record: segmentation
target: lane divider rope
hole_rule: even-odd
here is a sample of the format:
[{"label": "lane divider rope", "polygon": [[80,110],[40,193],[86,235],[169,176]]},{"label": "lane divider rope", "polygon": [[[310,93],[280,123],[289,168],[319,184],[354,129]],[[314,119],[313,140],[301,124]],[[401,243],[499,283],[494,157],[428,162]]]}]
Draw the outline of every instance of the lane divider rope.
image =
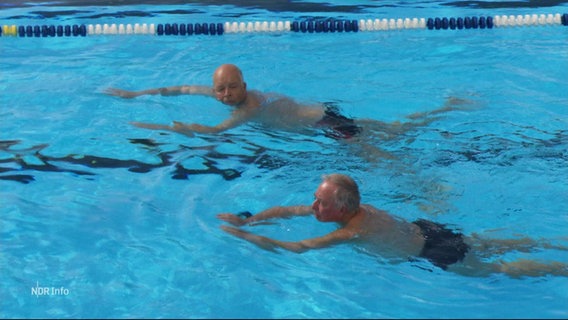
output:
[{"label": "lane divider rope", "polygon": [[445,30],[480,29],[488,29],[504,27],[516,27],[558,25],[568,26],[568,14],[550,14],[500,15],[490,17],[481,16],[450,18],[421,18],[377,19],[346,20],[336,19],[291,21],[273,21],[206,23],[184,23],[148,24],[144,23],[126,24],[114,24],[48,25],[28,25],[24,26],[12,25],[6,25],[0,26],[0,36],[27,37],[48,37],[106,35],[178,35],[182,36],[199,35],[218,35],[235,33],[270,32],[327,33],[383,31],[410,29]]}]

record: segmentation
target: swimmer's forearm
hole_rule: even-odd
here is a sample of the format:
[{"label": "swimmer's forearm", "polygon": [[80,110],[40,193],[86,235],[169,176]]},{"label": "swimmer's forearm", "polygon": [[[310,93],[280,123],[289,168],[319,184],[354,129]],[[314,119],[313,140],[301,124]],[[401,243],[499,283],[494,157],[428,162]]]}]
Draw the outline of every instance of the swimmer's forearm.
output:
[{"label": "swimmer's forearm", "polygon": [[191,95],[202,95],[213,96],[212,88],[208,86],[194,85],[183,85],[177,86],[165,87],[140,91],[139,93],[144,94],[155,95],[159,94],[163,96]]},{"label": "swimmer's forearm", "polygon": [[162,91],[167,90],[166,88],[146,89],[147,90],[136,91],[132,91],[115,88],[109,88],[104,91],[107,94],[120,97],[123,98],[129,99],[144,95],[154,95],[161,94]]},{"label": "swimmer's forearm", "polygon": [[237,237],[248,241],[258,246],[263,249],[270,251],[276,251],[277,248],[282,248],[292,252],[301,253],[310,249],[309,247],[304,245],[303,242],[286,242],[277,240],[263,236],[257,235],[241,229],[239,228],[228,226],[221,226],[221,229]]},{"label": "swimmer's forearm", "polygon": [[133,92],[136,96],[147,95],[154,95],[171,96],[175,96],[185,94],[190,94],[191,90],[187,88],[184,87],[186,86],[174,86],[170,87],[166,87],[149,89],[138,91]]},{"label": "swimmer's forearm", "polygon": [[273,251],[275,247],[276,248],[281,248],[291,252],[298,253],[302,253],[310,250],[319,248],[319,246],[313,245],[311,244],[311,240],[302,240],[297,242],[283,241],[267,237],[243,232],[244,236],[240,236],[264,249]]},{"label": "swimmer's forearm", "polygon": [[285,218],[293,216],[306,215],[313,213],[311,207],[307,206],[290,206],[286,207],[282,206],[276,206],[263,211],[246,219],[244,223],[253,223],[251,222],[266,220],[276,218]]},{"label": "swimmer's forearm", "polygon": [[270,243],[274,246],[296,253],[302,253],[311,249],[307,246],[303,244],[303,241],[297,242],[287,242],[269,238],[265,237],[264,236],[264,241]]},{"label": "swimmer's forearm", "polygon": [[110,88],[105,91],[105,93],[112,95],[118,96],[124,98],[133,98],[144,95],[158,95],[167,96],[190,95],[203,95],[213,97],[213,93],[212,88],[208,86],[194,85],[183,85],[177,86],[155,88],[137,91],[131,91],[115,88]]},{"label": "swimmer's forearm", "polygon": [[207,126],[198,124],[184,124],[180,122],[174,121],[174,126],[173,124],[172,130],[182,133],[189,131],[193,132],[202,133],[217,133],[225,130],[224,129],[224,128],[215,127],[211,126]]},{"label": "swimmer's forearm", "polygon": [[176,86],[159,88],[155,89],[149,89],[147,94],[159,94],[163,96],[191,95],[202,95],[213,96],[212,88],[208,86],[194,85],[183,85],[179,86]]},{"label": "swimmer's forearm", "polygon": [[192,137],[194,136],[193,132],[189,130],[185,130],[175,129],[173,127],[166,125],[148,123],[136,122],[131,122],[131,124],[137,127],[142,128],[156,130],[165,130],[172,131],[183,134],[187,136]]}]

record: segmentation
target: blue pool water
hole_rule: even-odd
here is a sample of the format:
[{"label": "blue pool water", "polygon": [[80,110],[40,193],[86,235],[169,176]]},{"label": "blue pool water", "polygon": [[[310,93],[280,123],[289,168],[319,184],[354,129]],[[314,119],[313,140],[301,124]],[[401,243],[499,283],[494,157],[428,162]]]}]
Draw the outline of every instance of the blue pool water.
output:
[{"label": "blue pool water", "polygon": [[[310,204],[322,173],[347,172],[360,183],[363,201],[410,220],[425,218],[458,226],[462,232],[507,238],[524,235],[565,245],[568,222],[568,40],[568,27],[548,25],[459,30],[400,30],[348,33],[241,33],[206,36],[103,35],[80,37],[1,37],[0,178],[1,221],[0,274],[0,315],[4,318],[544,318],[568,318],[568,278],[555,276],[513,279],[499,274],[484,278],[466,277],[409,263],[390,264],[347,245],[300,254],[268,252],[223,233],[215,216],[219,212],[259,211],[273,205]],[[473,101],[474,109],[450,112],[429,125],[390,139],[373,142],[399,157],[397,161],[368,161],[355,150],[328,137],[277,132],[251,123],[221,134],[190,137],[132,127],[130,121],[169,123],[173,120],[214,124],[225,118],[230,110],[208,98],[147,96],[127,101],[102,94],[108,86],[135,90],[182,84],[210,84],[212,69],[228,61],[242,67],[249,88],[286,94],[299,100],[333,102],[351,117],[403,122],[408,114],[436,109],[452,96]],[[143,5],[126,2],[120,7],[85,1],[30,3],[21,6],[2,1],[0,25],[40,25],[111,24],[294,20],[308,18],[360,19],[454,17],[567,13],[567,2],[530,7],[529,3],[458,1],[415,2],[377,1],[250,2]],[[329,233],[335,227],[307,218],[254,227],[255,232],[287,241]],[[509,253],[504,259],[529,258],[568,261],[567,252],[544,250],[531,253]]]}]

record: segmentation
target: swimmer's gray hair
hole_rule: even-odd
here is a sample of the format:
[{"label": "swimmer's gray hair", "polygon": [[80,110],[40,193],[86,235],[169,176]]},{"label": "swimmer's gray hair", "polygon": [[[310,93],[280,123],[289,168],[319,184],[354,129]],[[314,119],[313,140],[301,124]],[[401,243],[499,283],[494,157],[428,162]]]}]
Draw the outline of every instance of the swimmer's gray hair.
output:
[{"label": "swimmer's gray hair", "polygon": [[350,177],[346,175],[342,174],[334,173],[335,174],[323,175],[322,177],[322,181],[326,181],[332,183],[338,187],[335,194],[336,198],[336,205],[341,208],[341,207],[345,207],[348,211],[352,211],[358,209],[360,204],[360,195],[358,186],[356,182]]}]

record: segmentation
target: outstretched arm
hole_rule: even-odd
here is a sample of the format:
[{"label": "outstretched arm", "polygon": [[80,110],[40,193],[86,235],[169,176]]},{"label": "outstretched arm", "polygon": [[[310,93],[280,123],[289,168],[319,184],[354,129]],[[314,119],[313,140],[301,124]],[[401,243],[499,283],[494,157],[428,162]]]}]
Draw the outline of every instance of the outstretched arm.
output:
[{"label": "outstretched arm", "polygon": [[193,85],[182,85],[180,86],[175,86],[149,89],[138,91],[130,91],[117,88],[108,88],[103,92],[107,94],[124,98],[134,98],[143,95],[157,95],[159,94],[163,96],[191,95],[202,95],[214,97],[214,95],[211,86]]},{"label": "outstretched arm", "polygon": [[156,130],[164,130],[171,131],[193,137],[195,132],[200,133],[218,133],[240,125],[243,121],[237,118],[230,118],[225,121],[215,126],[208,126],[194,123],[192,124],[187,124],[177,121],[173,121],[173,126],[148,123],[136,122],[131,122],[132,125],[142,128]]},{"label": "outstretched arm", "polygon": [[270,208],[259,213],[243,219],[242,215],[227,213],[218,214],[217,217],[219,219],[230,223],[236,226],[241,226],[247,224],[251,224],[260,221],[272,219],[277,218],[288,218],[294,216],[304,216],[308,215],[313,214],[313,209],[309,206],[300,205],[298,206],[278,206]]},{"label": "outstretched arm", "polygon": [[407,116],[408,119],[415,120],[423,120],[430,116],[437,115],[439,114],[457,110],[470,110],[477,106],[475,105],[473,101],[468,100],[454,97],[449,97],[443,106],[437,109],[431,111],[421,112],[414,113]]},{"label": "outstretched arm", "polygon": [[173,126],[155,124],[138,122],[130,122],[135,126],[142,128],[157,130],[167,130],[186,135],[192,137],[195,132],[200,133],[218,133],[236,127],[249,120],[251,116],[250,112],[237,110],[232,113],[231,117],[219,124],[214,126],[208,126],[194,123],[192,124],[187,124],[173,120]]},{"label": "outstretched arm", "polygon": [[315,238],[302,240],[297,242],[290,242],[282,241],[262,236],[256,235],[238,228],[229,226],[220,226],[224,231],[235,236],[253,243],[263,249],[270,251],[276,251],[277,248],[281,248],[292,252],[299,253],[314,249],[324,248],[347,241],[353,238],[356,235],[344,229],[339,229],[324,236]]}]

